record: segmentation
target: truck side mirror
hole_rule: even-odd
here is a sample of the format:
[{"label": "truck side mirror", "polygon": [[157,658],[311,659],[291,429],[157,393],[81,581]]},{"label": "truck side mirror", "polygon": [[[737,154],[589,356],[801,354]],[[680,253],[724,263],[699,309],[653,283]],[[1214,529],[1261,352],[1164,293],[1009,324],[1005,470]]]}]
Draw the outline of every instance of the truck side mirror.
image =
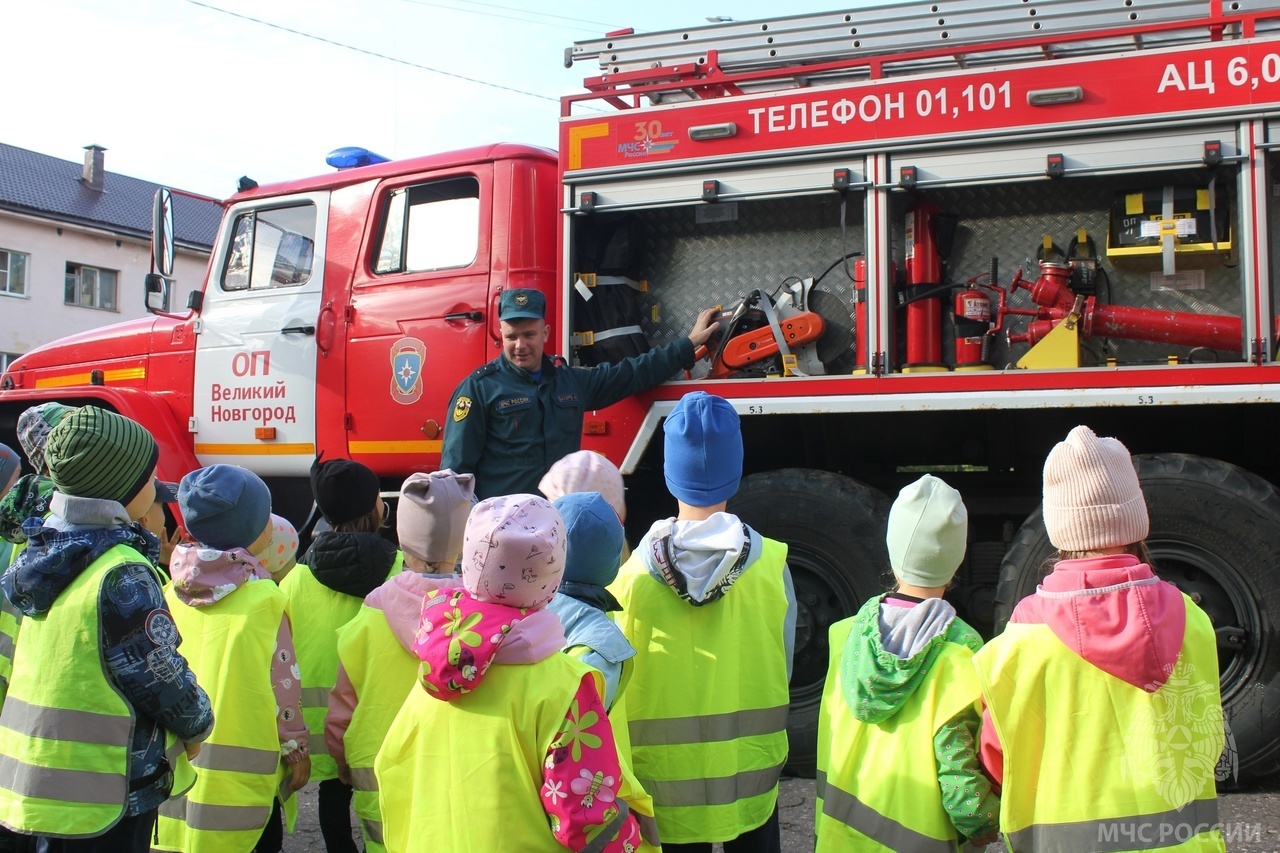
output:
[{"label": "truck side mirror", "polygon": [[144,282],[145,304],[148,312],[168,314],[169,310],[170,293],[167,279],[162,275],[155,273],[150,273],[145,276]]},{"label": "truck side mirror", "polygon": [[151,247],[153,271],[164,277],[172,277],[175,256],[174,236],[173,201],[171,190],[161,187],[156,191],[153,202],[152,231]]}]

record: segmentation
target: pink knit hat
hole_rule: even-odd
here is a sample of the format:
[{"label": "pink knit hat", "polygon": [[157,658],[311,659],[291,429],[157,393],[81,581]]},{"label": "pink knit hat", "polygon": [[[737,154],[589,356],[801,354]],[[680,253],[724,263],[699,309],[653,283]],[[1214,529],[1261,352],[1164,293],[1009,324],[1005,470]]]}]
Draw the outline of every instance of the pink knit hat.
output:
[{"label": "pink knit hat", "polygon": [[567,494],[583,492],[599,492],[614,510],[621,521],[625,522],[626,512],[623,478],[618,468],[603,455],[589,450],[581,450],[565,456],[552,465],[538,485],[538,490],[552,503]]},{"label": "pink knit hat", "polygon": [[472,510],[467,522],[462,555],[462,578],[464,588],[478,600],[513,607],[536,610],[545,606],[553,597],[563,574],[567,553],[567,540],[563,519],[557,510],[543,498],[526,494],[496,496],[480,502]]},{"label": "pink knit hat", "polygon": [[1125,546],[1145,540],[1149,532],[1149,520],[1146,504],[1130,454],[1118,439],[1099,438],[1086,426],[1077,426],[1049,453],[1044,466],[1043,515],[1050,542],[1061,551],[1086,551]]}]

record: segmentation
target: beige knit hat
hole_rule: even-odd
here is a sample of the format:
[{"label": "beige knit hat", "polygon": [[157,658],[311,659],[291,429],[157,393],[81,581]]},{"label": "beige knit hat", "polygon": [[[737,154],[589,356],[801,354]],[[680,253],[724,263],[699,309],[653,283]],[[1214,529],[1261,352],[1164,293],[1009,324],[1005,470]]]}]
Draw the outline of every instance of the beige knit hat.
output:
[{"label": "beige knit hat", "polygon": [[1130,454],[1118,439],[1100,438],[1087,426],[1077,426],[1049,454],[1045,462],[1043,480],[1043,518],[1051,543],[1061,551],[1087,551],[1126,546],[1146,539],[1149,532],[1149,520],[1146,504]]},{"label": "beige knit hat", "polygon": [[891,507],[888,519],[886,539],[892,570],[899,579],[913,585],[926,588],[944,587],[949,584],[965,555],[967,544],[967,510],[958,492],[939,478],[927,474],[902,489]]}]

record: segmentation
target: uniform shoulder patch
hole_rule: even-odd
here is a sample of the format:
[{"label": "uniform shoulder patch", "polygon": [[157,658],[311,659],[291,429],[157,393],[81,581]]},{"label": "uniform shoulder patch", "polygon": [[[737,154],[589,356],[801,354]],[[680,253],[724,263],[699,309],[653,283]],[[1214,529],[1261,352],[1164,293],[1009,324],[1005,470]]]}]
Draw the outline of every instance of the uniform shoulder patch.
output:
[{"label": "uniform shoulder patch", "polygon": [[455,422],[461,422],[468,416],[472,407],[472,399],[466,396],[460,396],[456,399],[452,414],[452,420]]},{"label": "uniform shoulder patch", "polygon": [[492,374],[498,370],[498,363],[491,361],[476,369],[471,376],[474,378],[480,378]]},{"label": "uniform shoulder patch", "polygon": [[564,356],[558,355],[554,355],[550,357],[554,366],[557,367],[566,367],[570,365]]}]

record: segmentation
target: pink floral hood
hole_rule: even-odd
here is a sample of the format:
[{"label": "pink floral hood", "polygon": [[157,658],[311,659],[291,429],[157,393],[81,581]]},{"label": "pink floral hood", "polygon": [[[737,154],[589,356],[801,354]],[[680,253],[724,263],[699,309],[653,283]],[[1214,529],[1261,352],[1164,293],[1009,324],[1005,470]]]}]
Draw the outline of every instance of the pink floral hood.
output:
[{"label": "pink floral hood", "polygon": [[224,598],[241,585],[254,580],[270,580],[270,576],[260,561],[245,549],[237,548],[230,551],[222,551],[197,544],[181,544],[174,549],[170,561],[170,571],[175,592],[180,601],[192,606],[206,606]]},{"label": "pink floral hood", "polygon": [[563,629],[556,615],[547,610],[530,610],[479,601],[463,588],[429,590],[423,599],[419,629],[411,650],[421,660],[420,681],[429,694],[444,701],[451,701],[477,688],[493,664],[527,664],[537,662],[559,652],[565,643]]}]

